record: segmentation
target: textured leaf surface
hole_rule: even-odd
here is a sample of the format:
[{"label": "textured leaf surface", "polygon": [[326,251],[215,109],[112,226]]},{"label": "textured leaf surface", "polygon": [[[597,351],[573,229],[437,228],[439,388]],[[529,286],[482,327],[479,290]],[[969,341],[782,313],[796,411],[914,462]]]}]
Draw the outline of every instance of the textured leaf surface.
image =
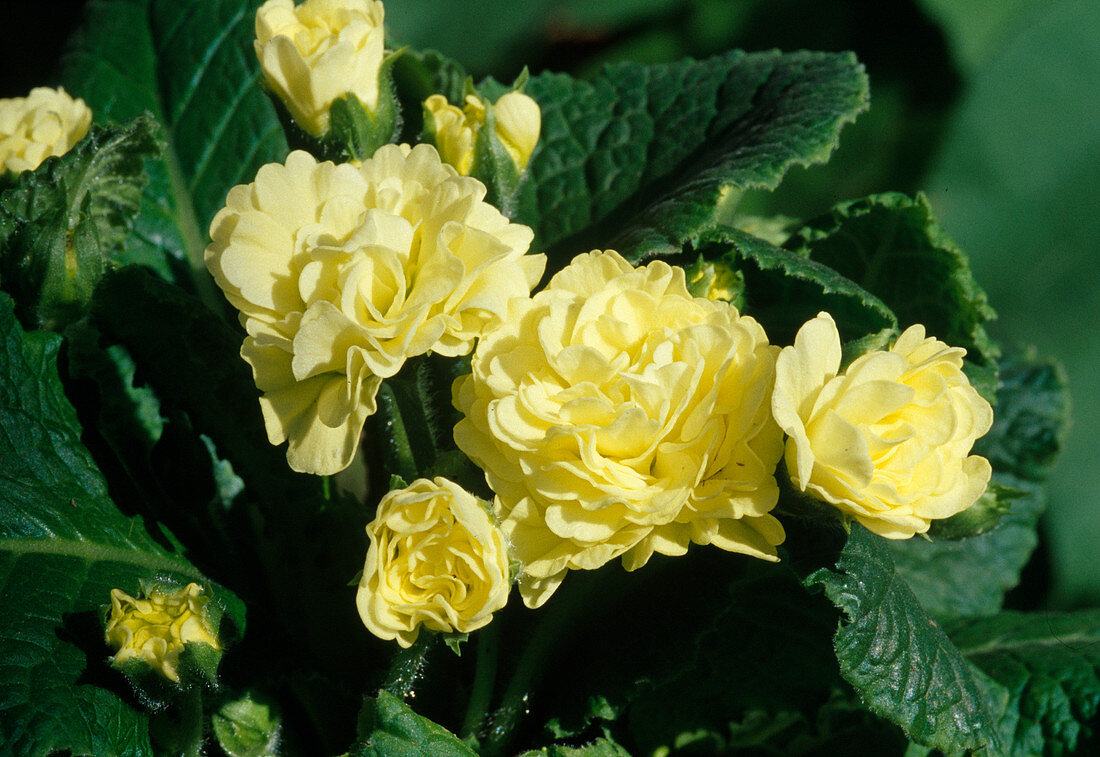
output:
[{"label": "textured leaf surface", "polygon": [[1069,430],[1070,400],[1065,372],[1057,362],[1039,358],[1036,354],[1014,355],[1001,361],[993,428],[975,444],[975,452],[988,458],[995,469],[1006,471],[1031,480],[1040,481],[1048,476],[1063,447],[1066,435]]},{"label": "textured leaf surface", "polygon": [[1011,694],[1000,725],[1007,753],[1014,756],[1089,753],[1096,745],[1098,706],[1100,702],[1100,610],[1084,610],[1070,613],[1031,613],[1005,612],[992,617],[961,622],[949,628],[952,639],[965,656]]},{"label": "textured leaf surface", "polygon": [[[837,143],[840,127],[867,106],[867,83],[862,68],[850,54],[794,53],[747,53],[735,51],[708,59],[655,66],[624,64],[609,66],[588,82],[557,74],[533,76],[526,90],[543,108],[543,132],[529,168],[537,199],[533,207],[521,208],[519,220],[536,228],[536,249],[556,243],[613,214],[612,228],[618,233],[624,221],[638,214],[638,224],[617,243],[621,251],[637,256],[678,250],[695,232],[713,222],[719,200],[734,189],[775,187],[790,166],[824,161]],[[568,245],[572,253],[588,244],[608,245],[612,233]]]},{"label": "textured leaf surface", "polygon": [[383,690],[374,698],[368,698],[360,717],[360,736],[362,740],[354,752],[359,757],[417,757],[428,754],[444,757],[475,757],[475,753],[455,736],[441,726],[419,715],[398,698]]},{"label": "textured leaf surface", "polygon": [[630,753],[611,739],[604,737],[582,746],[577,747],[554,745],[521,753],[518,757],[630,757]]},{"label": "textured leaf surface", "polygon": [[[147,717],[118,692],[129,692],[128,684],[105,664],[111,650],[103,643],[98,608],[108,603],[112,587],[136,594],[141,579],[164,578],[210,584],[186,559],[157,543],[140,519],[123,516],[109,499],[104,480],[80,440],[80,428],[55,371],[60,338],[40,332],[23,333],[14,318],[11,300],[0,294],[0,468],[0,582],[0,698],[0,752],[41,756],[64,748],[78,754],[149,754]],[[241,609],[223,589],[214,593],[243,628]]]},{"label": "textured leaf surface", "polygon": [[18,184],[0,195],[0,277],[7,291],[15,296],[21,318],[27,323],[59,327],[82,311],[109,260],[117,257],[141,204],[141,190],[146,180],[142,157],[159,153],[155,123],[141,116],[126,123],[107,127],[93,125],[86,138],[67,154],[45,161],[36,171],[21,173]]},{"label": "textured leaf surface", "polygon": [[765,327],[771,341],[778,344],[791,344],[799,327],[823,310],[833,314],[844,342],[884,331],[896,331],[897,321],[892,311],[876,296],[831,268],[790,250],[774,246],[742,231],[729,227],[716,227],[698,236],[696,242],[703,245],[702,256],[715,263],[741,272],[744,277],[744,310],[758,319]]},{"label": "textured leaf surface", "polygon": [[998,473],[996,481],[1025,492],[1023,496],[1013,500],[1009,510],[991,531],[959,540],[937,539],[932,541],[916,538],[900,541],[884,541],[882,546],[889,553],[897,571],[930,616],[941,623],[954,619],[990,615],[1001,609],[1005,593],[1017,585],[1022,571],[1038,543],[1036,529],[1040,516],[1047,507],[1043,489],[1025,481]]},{"label": "textured leaf surface", "polygon": [[848,617],[838,628],[834,640],[841,673],[858,691],[871,710],[901,726],[914,741],[946,751],[999,746],[994,707],[998,692],[980,677],[936,623],[927,614],[897,572],[880,539],[862,527],[854,524],[848,541],[838,561],[836,573],[824,569],[810,576],[809,583],[822,585],[827,594]]},{"label": "textured leaf surface", "polygon": [[251,180],[260,164],[284,159],[288,149],[274,109],[259,85],[259,67],[252,49],[254,12],[259,3],[249,0],[95,0],[88,4],[85,26],[74,40],[62,66],[62,82],[68,90],[86,100],[97,121],[127,119],[148,111],[163,126],[166,144],[164,159],[150,165],[146,201],[134,228],[141,242],[129,247],[130,260],[155,264],[163,275],[173,268],[168,258],[187,260],[202,276],[202,253],[209,223],[233,185]]},{"label": "textured leaf surface", "polygon": [[843,204],[797,231],[787,244],[860,285],[890,306],[903,329],[915,323],[923,324],[929,334],[951,345],[967,348],[971,358],[987,362],[995,359],[999,351],[985,331],[984,323],[994,316],[984,292],[973,278],[967,258],[945,234],[932,216],[931,208],[922,194],[913,199],[901,194],[884,194]]}]

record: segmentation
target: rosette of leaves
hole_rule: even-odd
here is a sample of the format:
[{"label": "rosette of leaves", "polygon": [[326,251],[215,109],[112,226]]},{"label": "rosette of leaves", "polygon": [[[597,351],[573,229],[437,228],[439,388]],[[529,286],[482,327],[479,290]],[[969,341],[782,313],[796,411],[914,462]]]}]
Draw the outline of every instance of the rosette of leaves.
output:
[{"label": "rosette of leaves", "polygon": [[[201,264],[208,226],[232,185],[249,182],[260,165],[286,158],[286,140],[251,53],[254,2],[235,0],[94,0],[62,63],[62,85],[88,103],[105,135],[145,113],[161,137],[140,161],[103,162],[80,203],[55,201],[69,212],[107,207],[105,214],[21,213],[21,236],[64,241],[72,221],[111,249],[56,336],[36,330],[34,290],[1,276],[0,447],[0,563],[5,611],[0,622],[0,751],[150,754],[216,740],[226,753],[279,748],[287,753],[413,754],[426,742],[436,754],[638,754],[831,753],[854,744],[880,744],[895,752],[986,750],[987,754],[1084,753],[1094,735],[1099,692],[1095,612],[1036,617],[1001,610],[1034,548],[1045,476],[1063,438],[1067,409],[1062,378],[1054,364],[1032,356],[1002,355],[984,330],[991,311],[960,250],[942,233],[923,198],[889,194],[843,203],[822,217],[803,221],[743,218],[736,205],[744,190],[775,188],[792,166],[824,162],[868,100],[868,79],[850,53],[739,52],[667,65],[615,64],[584,80],[557,73],[535,74],[525,88],[542,109],[543,131],[515,205],[515,220],[536,229],[533,251],[550,253],[550,274],[580,252],[612,246],[637,263],[657,256],[686,267],[699,290],[731,299],[763,325],[773,343],[788,345],[799,325],[823,309],[834,315],[849,355],[884,345],[912,321],[969,352],[967,372],[994,404],[997,423],[979,451],[993,462],[996,482],[980,520],[953,523],[931,539],[887,544],[866,534],[785,515],[789,537],[780,565],[762,565],[703,548],[626,575],[617,565],[578,577],[537,614],[511,605],[451,654],[430,633],[404,652],[371,637],[354,616],[352,587],[366,548],[365,525],[391,480],[445,475],[485,497],[481,474],[454,447],[450,385],[464,365],[435,356],[418,359],[383,385],[364,448],[369,486],[294,474],[266,440],[252,378],[238,354],[241,337]],[[131,592],[150,575],[207,585],[243,636],[227,646],[215,687],[190,704],[188,731],[181,703],[155,713],[108,664],[97,612],[115,586]],[[420,103],[433,93],[459,102],[467,76],[459,63],[410,49],[392,64],[406,142],[420,134]],[[229,738],[227,722],[250,696],[265,704],[253,738]],[[100,143],[23,180],[46,191],[48,172],[107,150]],[[28,207],[18,187],[7,187],[0,208]],[[46,264],[63,271],[65,244],[50,244]],[[127,201],[99,204],[120,181]],[[488,79],[476,85],[491,100],[503,91]]]}]

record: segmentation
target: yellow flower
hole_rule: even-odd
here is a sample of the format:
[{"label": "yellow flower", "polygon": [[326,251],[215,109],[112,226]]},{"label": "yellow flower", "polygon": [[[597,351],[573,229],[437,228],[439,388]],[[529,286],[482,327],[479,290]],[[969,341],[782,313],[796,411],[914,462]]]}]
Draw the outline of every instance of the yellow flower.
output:
[{"label": "yellow flower", "polygon": [[27,98],[0,99],[0,171],[22,172],[36,169],[47,157],[64,155],[87,134],[92,115],[83,100],[71,98],[62,88],[54,89],[40,87],[32,90]]},{"label": "yellow flower", "polygon": [[416,640],[422,626],[440,632],[470,632],[489,624],[493,613],[505,606],[510,588],[509,561],[503,535],[481,502],[459,486],[439,476],[432,481],[420,478],[404,489],[391,491],[382,498],[374,521],[367,526],[370,544],[357,595],[357,606],[363,622],[371,632],[382,639],[395,639],[406,648]]},{"label": "yellow flower", "polygon": [[383,4],[375,0],[308,0],[296,8],[292,0],[269,0],[257,10],[255,22],[256,38],[254,45],[267,84],[283,102],[296,122],[306,131],[320,137],[328,131],[330,104],[350,91],[371,112],[377,109],[379,97],[379,76],[384,56]]},{"label": "yellow flower", "polygon": [[613,250],[580,255],[533,298],[514,301],[507,322],[479,344],[472,361],[472,373],[455,381],[453,403],[467,416],[454,428],[457,445],[486,471],[506,533],[524,569],[519,582],[525,604],[534,608],[546,601],[570,569],[594,569],[621,555],[628,571],[643,566],[654,552],[681,556],[693,541],[774,561],[785,532],[770,512],[779,497],[774,471],[782,452],[781,433],[769,413],[776,352],[758,323],[728,304],[689,296],[683,270],[658,261],[636,270]]},{"label": "yellow flower", "polygon": [[252,365],[270,442],[289,441],[288,460],[293,470],[328,475],[344,469],[351,463],[366,417],[376,410],[375,397],[382,379],[395,375],[408,357],[433,351],[450,357],[469,353],[475,340],[505,316],[509,298],[528,295],[545,267],[545,255],[524,255],[534,234],[528,227],[512,223],[483,201],[485,186],[442,164],[432,146],[385,145],[359,166],[318,162],[305,152],[292,152],[285,163],[262,166],[252,184],[235,186],[212,223],[205,263],[235,308],[247,332],[241,356]]},{"label": "yellow flower", "polygon": [[[477,95],[468,95],[462,109],[448,103],[442,95],[431,95],[423,105],[434,126],[435,143],[444,161],[452,165],[463,175],[470,175],[473,165],[476,139],[486,120],[486,106]],[[518,92],[508,92],[492,106],[495,124],[495,134],[519,171],[524,170],[538,141],[541,125],[541,114],[538,104],[530,97]]]},{"label": "yellow flower", "polygon": [[207,644],[215,649],[220,649],[215,631],[206,620],[205,608],[209,601],[198,584],[193,583],[174,592],[164,587],[153,588],[146,599],[137,599],[118,589],[111,590],[112,605],[106,628],[106,642],[118,650],[112,659],[116,665],[132,659],[142,660],[169,680],[176,682],[180,680],[177,668],[180,655],[187,643]]},{"label": "yellow flower", "polygon": [[926,337],[923,325],[909,327],[891,348],[863,354],[840,374],[841,346],[835,323],[826,312],[802,326],[792,347],[784,348],[778,360],[772,413],[788,436],[785,463],[796,487],[833,505],[875,533],[896,540],[927,531],[931,520],[949,517],[971,506],[983,493],[991,476],[991,466],[982,456],[968,455],[975,440],[989,430],[993,417],[990,404],[977,393],[961,370],[965,351]]}]

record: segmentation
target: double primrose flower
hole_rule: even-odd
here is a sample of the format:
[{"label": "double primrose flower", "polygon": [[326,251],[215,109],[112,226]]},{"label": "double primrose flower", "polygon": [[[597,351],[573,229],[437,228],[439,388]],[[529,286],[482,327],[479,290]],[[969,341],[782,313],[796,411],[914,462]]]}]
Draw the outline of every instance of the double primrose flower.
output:
[{"label": "double primrose flower", "polygon": [[485,186],[443,164],[432,146],[386,145],[359,166],[318,162],[306,152],[292,152],[285,163],[262,166],[253,183],[234,187],[213,222],[205,262],[247,329],[241,356],[253,367],[269,439],[274,445],[289,440],[288,461],[294,470],[326,475],[345,469],[353,458],[366,417],[376,410],[375,396],[382,380],[397,373],[407,358],[432,351],[451,357],[470,353],[476,338],[502,321],[510,298],[526,296],[542,274],[546,256],[525,254],[534,234],[528,227],[511,223],[484,200]]},{"label": "double primrose flower", "polygon": [[47,157],[63,155],[87,134],[93,115],[82,99],[72,99],[64,90],[40,87],[32,90],[27,97],[0,99],[0,173],[7,171],[17,173],[36,169]]},{"label": "double primrose flower", "polygon": [[840,372],[841,348],[838,331],[830,315],[823,313],[800,328],[793,346],[784,349],[778,359],[772,407],[776,420],[787,434],[786,465],[794,486],[832,505],[880,536],[900,540],[928,530],[932,520],[949,517],[971,506],[984,492],[992,474],[990,464],[985,458],[969,454],[975,440],[990,429],[993,417],[991,405],[976,392],[962,371],[964,351],[927,336],[923,325],[909,327],[890,349],[866,353]]},{"label": "double primrose flower", "polygon": [[389,492],[380,501],[375,519],[367,528],[370,544],[357,595],[357,604],[362,621],[373,634],[384,639],[395,639],[403,647],[411,646],[423,628],[439,632],[469,633],[490,623],[493,613],[505,606],[511,585],[508,553],[503,535],[483,503],[449,480],[437,476],[434,480],[418,479],[407,487]]},{"label": "double primrose flower", "polygon": [[580,255],[533,298],[513,301],[507,321],[480,342],[472,360],[472,374],[456,380],[452,399],[466,417],[454,428],[457,446],[485,470],[503,527],[523,568],[518,584],[525,603],[533,608],[545,603],[570,569],[594,569],[619,556],[630,571],[643,566],[654,552],[681,556],[693,542],[774,561],[785,532],[770,512],[779,498],[773,473],[782,453],[781,431],[772,418],[769,404],[776,354],[759,324],[727,304],[689,296],[682,270],[657,261],[636,269],[613,251]]}]

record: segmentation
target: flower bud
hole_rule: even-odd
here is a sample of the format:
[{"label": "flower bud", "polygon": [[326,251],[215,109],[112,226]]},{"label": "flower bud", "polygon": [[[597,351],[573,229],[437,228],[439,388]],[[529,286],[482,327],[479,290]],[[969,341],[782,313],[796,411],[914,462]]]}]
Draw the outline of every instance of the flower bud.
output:
[{"label": "flower bud", "polygon": [[[478,140],[494,138],[511,160],[517,172],[523,172],[538,141],[541,125],[541,114],[538,104],[530,97],[519,92],[509,92],[489,107],[482,98],[476,95],[467,95],[465,104],[462,109],[448,103],[442,95],[432,95],[425,102],[426,122],[430,124],[430,137],[435,143],[444,161],[452,165],[463,175],[474,175]],[[490,131],[482,129],[490,116],[494,122]]]},{"label": "flower bud", "polygon": [[207,616],[208,597],[202,596],[202,589],[198,584],[192,583],[181,589],[168,586],[154,586],[148,591],[146,599],[138,599],[116,588],[111,591],[111,607],[106,626],[106,642],[118,650],[111,661],[117,666],[132,660],[142,661],[165,678],[173,682],[180,682],[178,667],[180,656],[188,643],[207,645],[214,650],[220,650],[216,632]]},{"label": "flower bud", "polygon": [[[375,0],[309,0],[296,7],[292,0],[269,0],[257,10],[255,50],[268,86],[283,102],[297,124],[310,135],[321,138],[330,130],[330,110],[336,100],[347,100],[355,108],[361,108],[369,115],[392,109],[392,97],[384,53],[383,4]],[[395,124],[388,123],[390,133],[377,144],[388,142]]]},{"label": "flower bud", "polygon": [[800,328],[793,346],[783,349],[778,359],[772,405],[774,417],[789,437],[786,443],[786,465],[794,486],[832,505],[872,531],[887,538],[903,539],[928,530],[933,519],[947,518],[972,506],[986,489],[992,468],[986,458],[969,454],[975,440],[989,431],[993,416],[990,404],[975,391],[962,371],[964,351],[926,336],[924,327],[916,324],[905,331],[889,350],[876,350],[862,355],[840,373],[841,345],[835,322],[824,312]]},{"label": "flower bud", "polygon": [[0,99],[0,172],[9,171],[17,173],[36,169],[47,157],[63,155],[87,134],[93,114],[83,100],[70,97],[62,88],[54,89],[40,87],[33,89],[26,98]]}]

